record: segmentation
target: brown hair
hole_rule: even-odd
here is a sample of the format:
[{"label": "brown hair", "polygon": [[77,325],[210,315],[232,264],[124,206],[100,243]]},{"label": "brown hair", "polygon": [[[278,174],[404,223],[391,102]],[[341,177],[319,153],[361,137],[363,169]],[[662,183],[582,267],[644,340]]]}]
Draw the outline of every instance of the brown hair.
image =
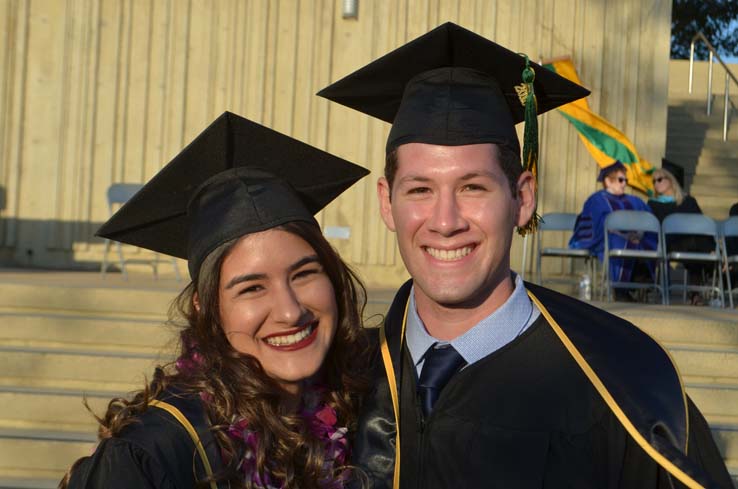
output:
[{"label": "brown hair", "polygon": [[[497,149],[498,160],[502,170],[508,180],[513,198],[517,198],[518,190],[518,180],[523,171],[519,153],[505,145],[497,144],[491,145]],[[387,179],[391,197],[391,192],[398,165],[398,159],[397,148],[396,148],[387,153],[385,161],[384,176]]]},{"label": "brown hair", "polygon": [[[221,265],[238,239],[222,245],[208,255],[202,264],[196,284],[191,282],[175,300],[170,309],[170,316],[185,319],[180,335],[179,360],[156,371],[153,382],[129,400],[119,398],[111,400],[103,418],[97,417],[100,424],[99,435],[101,439],[118,435],[124,427],[136,421],[136,415],[145,411],[149,401],[172,384],[185,392],[197,393],[209,400],[205,406],[227,466],[223,473],[216,474],[214,478],[239,484],[242,475],[237,468],[245,448],[244,444],[228,436],[227,429],[233,420],[246,419],[259,440],[255,455],[257,472],[283,481],[285,488],[318,488],[336,474],[327,471],[323,442],[312,434],[305,420],[286,409],[284,393],[277,382],[268,376],[257,359],[249,355],[240,353],[231,346],[221,327],[219,313],[219,286]],[[323,401],[337,412],[338,426],[347,426],[351,434],[355,429],[361,396],[368,386],[368,339],[360,323],[367,297],[364,286],[313,224],[295,221],[283,225],[278,228],[301,237],[313,247],[335,290],[337,302],[337,330],[321,371],[321,380],[326,386]],[[59,485],[64,488],[78,460]],[[199,311],[192,305],[195,292],[198,296]],[[246,480],[244,487],[252,488],[251,480]]]}]

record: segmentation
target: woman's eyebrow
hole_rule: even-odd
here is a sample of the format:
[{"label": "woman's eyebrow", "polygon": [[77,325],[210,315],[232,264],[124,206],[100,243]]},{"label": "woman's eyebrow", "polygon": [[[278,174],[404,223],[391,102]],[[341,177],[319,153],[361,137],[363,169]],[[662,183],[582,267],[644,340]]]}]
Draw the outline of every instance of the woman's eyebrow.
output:
[{"label": "woman's eyebrow", "polygon": [[294,271],[302,267],[307,264],[314,263],[319,263],[320,261],[317,255],[310,255],[302,258],[290,266],[289,269],[290,271]]},{"label": "woman's eyebrow", "polygon": [[[252,274],[245,274],[234,277],[226,284],[225,289],[228,290],[241,283],[249,281],[260,280],[267,278],[267,275],[262,273],[256,273]],[[288,271],[292,272],[310,263],[319,263],[319,258],[315,255],[309,255],[300,259],[288,267]]]},{"label": "woman's eyebrow", "polygon": [[265,279],[267,274],[246,274],[240,275],[235,277],[231,279],[225,287],[226,290],[230,289],[236,285],[244,282]]}]

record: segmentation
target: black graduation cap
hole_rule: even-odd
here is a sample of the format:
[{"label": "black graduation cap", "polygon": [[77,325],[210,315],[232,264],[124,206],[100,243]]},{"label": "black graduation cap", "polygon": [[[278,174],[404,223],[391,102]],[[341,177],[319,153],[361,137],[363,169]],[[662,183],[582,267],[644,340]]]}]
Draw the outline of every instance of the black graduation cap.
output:
[{"label": "black graduation cap", "polygon": [[684,188],[684,168],[678,164],[667,159],[662,157],[662,168],[667,170],[674,176],[681,187]]},{"label": "black graduation cap", "polygon": [[617,171],[628,172],[624,164],[618,160],[614,160],[610,165],[601,168],[598,174],[596,182],[603,182],[606,175],[612,172]]},{"label": "black graduation cap", "polygon": [[[518,152],[520,147],[514,125],[524,120],[526,96],[530,91],[522,79],[522,74],[528,63],[527,58],[457,25],[449,22],[400,47],[318,92],[323,97],[393,124],[387,143],[387,153],[403,143],[416,142],[444,145],[460,145],[482,143],[505,144]],[[533,84],[539,114],[588,95],[588,90],[532,62]]]},{"label": "black graduation cap", "polygon": [[313,216],[359,179],[369,173],[366,169],[232,113],[226,111],[176,156],[97,231],[96,235],[189,260],[189,274],[194,280],[202,262],[209,253],[222,243],[249,233],[261,231],[292,221],[305,221],[317,224]]}]

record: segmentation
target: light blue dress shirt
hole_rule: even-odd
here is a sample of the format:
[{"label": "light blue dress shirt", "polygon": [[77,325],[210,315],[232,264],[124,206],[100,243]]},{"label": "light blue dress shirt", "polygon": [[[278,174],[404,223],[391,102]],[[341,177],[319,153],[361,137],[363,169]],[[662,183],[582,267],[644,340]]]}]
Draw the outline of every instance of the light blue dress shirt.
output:
[{"label": "light blue dress shirt", "polygon": [[436,343],[443,344],[450,343],[464,359],[468,366],[478,361],[511,342],[529,328],[540,315],[540,311],[532,302],[528,296],[522,280],[517,274],[513,273],[515,289],[511,295],[504,304],[465,333],[449,342],[440,341],[429,334],[418,314],[414,298],[415,292],[414,285],[411,291],[406,328],[406,340],[409,351],[419,377],[427,350]]}]

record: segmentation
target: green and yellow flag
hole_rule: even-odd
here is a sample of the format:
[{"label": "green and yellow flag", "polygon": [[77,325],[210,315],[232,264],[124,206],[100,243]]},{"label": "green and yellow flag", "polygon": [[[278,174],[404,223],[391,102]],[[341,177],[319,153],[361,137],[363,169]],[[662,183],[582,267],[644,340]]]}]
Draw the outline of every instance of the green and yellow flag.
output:
[{"label": "green and yellow flag", "polygon": [[[615,160],[621,161],[627,168],[628,184],[650,196],[654,194],[651,175],[654,169],[649,162],[641,158],[631,141],[619,130],[606,120],[590,110],[586,97],[562,106],[557,109],[577,130],[584,145],[601,168],[608,166]],[[545,67],[574,82],[581,85],[572,60],[567,57],[563,57],[544,63]]]}]

